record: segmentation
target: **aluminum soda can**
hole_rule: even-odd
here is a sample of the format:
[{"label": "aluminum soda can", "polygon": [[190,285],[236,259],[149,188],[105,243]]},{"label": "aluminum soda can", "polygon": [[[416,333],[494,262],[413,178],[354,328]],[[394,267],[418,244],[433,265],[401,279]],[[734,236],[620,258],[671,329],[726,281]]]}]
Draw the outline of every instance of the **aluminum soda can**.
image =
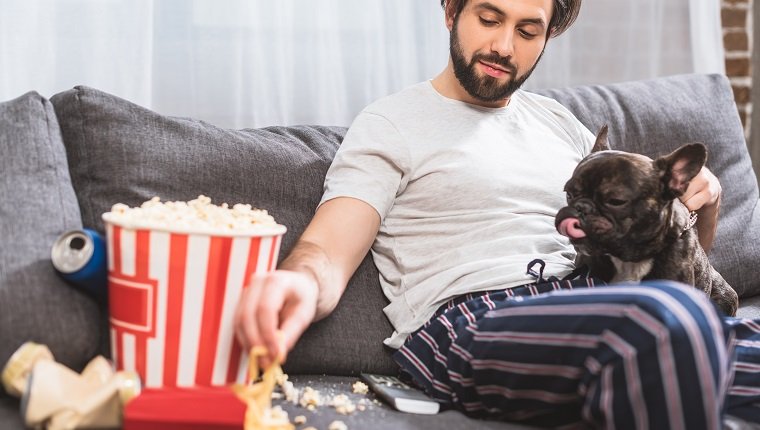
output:
[{"label": "aluminum soda can", "polygon": [[71,284],[98,299],[105,300],[108,294],[107,275],[107,265],[105,241],[101,235],[94,230],[85,228],[77,230],[71,230],[60,235],[53,245],[51,253],[51,259],[54,267],[61,277]]}]

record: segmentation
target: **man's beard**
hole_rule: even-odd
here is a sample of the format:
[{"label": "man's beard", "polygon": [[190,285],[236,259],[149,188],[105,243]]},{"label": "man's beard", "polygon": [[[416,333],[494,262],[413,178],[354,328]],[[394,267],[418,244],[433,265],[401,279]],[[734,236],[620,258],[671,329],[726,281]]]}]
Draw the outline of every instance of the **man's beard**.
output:
[{"label": "man's beard", "polygon": [[[517,76],[517,70],[508,57],[502,57],[495,53],[487,54],[475,53],[469,63],[466,60],[459,41],[457,19],[455,19],[450,35],[450,53],[453,63],[455,76],[470,96],[477,100],[485,102],[494,102],[507,99],[516,91],[517,91],[533,72],[543,54],[543,50],[535,63],[523,76]],[[504,83],[500,83],[497,79],[490,76],[480,76],[476,69],[477,63],[481,61],[498,65],[509,72],[509,79]]]}]

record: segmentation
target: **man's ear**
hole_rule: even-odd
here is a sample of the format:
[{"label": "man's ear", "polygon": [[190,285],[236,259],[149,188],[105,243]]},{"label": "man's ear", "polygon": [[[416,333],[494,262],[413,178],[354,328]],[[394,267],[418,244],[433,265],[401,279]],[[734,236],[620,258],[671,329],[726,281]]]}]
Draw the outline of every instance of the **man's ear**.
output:
[{"label": "man's ear", "polygon": [[443,7],[444,11],[445,24],[449,32],[453,29],[454,20],[454,16],[456,5],[451,3],[457,3],[450,0],[446,0]]},{"label": "man's ear", "polygon": [[608,144],[608,126],[604,125],[599,131],[597,135],[595,143],[592,149],[592,153],[605,150],[609,150],[610,148]]},{"label": "man's ear", "polygon": [[684,194],[689,185],[690,181],[697,175],[705,164],[707,159],[707,150],[705,145],[700,143],[685,144],[668,155],[658,158],[653,162],[655,167],[659,172],[663,184],[664,192],[667,198],[677,198]]}]

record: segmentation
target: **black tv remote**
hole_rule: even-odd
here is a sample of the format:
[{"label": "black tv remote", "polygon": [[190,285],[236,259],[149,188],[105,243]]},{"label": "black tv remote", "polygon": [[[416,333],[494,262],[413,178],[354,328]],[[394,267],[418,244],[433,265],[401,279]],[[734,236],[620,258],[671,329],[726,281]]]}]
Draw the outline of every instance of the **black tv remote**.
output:
[{"label": "black tv remote", "polygon": [[419,414],[436,414],[439,410],[440,404],[428,396],[422,391],[403,382],[396,377],[391,376],[362,373],[362,377],[373,391],[390,405],[396,409],[403,412]]}]

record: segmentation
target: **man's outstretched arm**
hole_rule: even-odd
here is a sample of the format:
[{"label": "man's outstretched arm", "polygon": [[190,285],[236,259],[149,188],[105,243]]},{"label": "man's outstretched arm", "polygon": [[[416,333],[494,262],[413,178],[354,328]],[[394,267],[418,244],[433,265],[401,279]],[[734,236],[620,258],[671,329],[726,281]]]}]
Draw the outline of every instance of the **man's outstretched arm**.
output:
[{"label": "man's outstretched arm", "polygon": [[236,310],[235,323],[237,337],[245,348],[258,345],[265,346],[270,352],[270,357],[262,359],[261,366],[268,366],[272,360],[284,361],[286,356],[312,321],[326,317],[335,308],[347,285],[348,281],[368,251],[379,229],[380,217],[373,207],[363,201],[342,196],[326,202],[319,207],[313,218],[287,258],[280,264],[278,270],[251,278],[249,287],[245,288]]}]

